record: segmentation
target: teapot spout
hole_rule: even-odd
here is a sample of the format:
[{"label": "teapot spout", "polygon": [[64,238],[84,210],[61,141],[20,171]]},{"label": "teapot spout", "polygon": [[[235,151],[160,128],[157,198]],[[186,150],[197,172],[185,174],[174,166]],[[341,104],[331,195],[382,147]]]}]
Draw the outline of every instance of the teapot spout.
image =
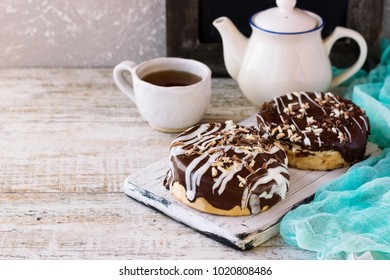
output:
[{"label": "teapot spout", "polygon": [[244,56],[248,40],[246,37],[241,34],[229,18],[225,17],[221,17],[214,20],[213,24],[219,32],[222,38],[224,59],[225,65],[227,70],[229,74],[233,79],[237,80],[238,76]]}]

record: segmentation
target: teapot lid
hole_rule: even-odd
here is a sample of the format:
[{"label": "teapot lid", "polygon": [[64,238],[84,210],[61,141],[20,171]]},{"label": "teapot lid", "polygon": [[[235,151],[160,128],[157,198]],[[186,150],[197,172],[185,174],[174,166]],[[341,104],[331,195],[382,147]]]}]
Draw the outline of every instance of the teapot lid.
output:
[{"label": "teapot lid", "polygon": [[316,28],[319,23],[317,22],[316,18],[311,15],[312,13],[307,12],[298,8],[295,8],[296,0],[276,0],[277,7],[271,8],[260,12],[256,14],[251,18],[251,22],[257,27],[266,31],[281,33],[296,33],[308,31]]}]

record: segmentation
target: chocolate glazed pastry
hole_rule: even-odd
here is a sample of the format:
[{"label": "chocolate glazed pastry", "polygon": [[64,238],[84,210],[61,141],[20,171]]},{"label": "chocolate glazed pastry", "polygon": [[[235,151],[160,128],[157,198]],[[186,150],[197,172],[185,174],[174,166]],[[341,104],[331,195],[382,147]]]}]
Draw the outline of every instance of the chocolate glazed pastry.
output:
[{"label": "chocolate glazed pastry", "polygon": [[329,92],[293,92],[284,96],[276,97],[270,102],[264,104],[258,114],[257,121],[259,128],[262,132],[267,133],[273,138],[279,141],[286,151],[289,161],[289,165],[300,169],[321,170],[328,170],[348,166],[363,159],[365,152],[370,127],[368,119],[363,110],[350,101],[334,95]]},{"label": "chocolate glazed pastry", "polygon": [[287,166],[287,158],[283,150],[274,145],[274,141],[261,137],[258,128],[241,126],[229,121],[223,124],[219,123],[211,123],[194,126],[185,131],[174,140],[170,148],[170,168],[164,182],[165,186],[172,191],[173,195],[185,204],[201,211],[214,214],[234,216],[254,214],[266,210],[284,198],[288,189],[289,177]]}]

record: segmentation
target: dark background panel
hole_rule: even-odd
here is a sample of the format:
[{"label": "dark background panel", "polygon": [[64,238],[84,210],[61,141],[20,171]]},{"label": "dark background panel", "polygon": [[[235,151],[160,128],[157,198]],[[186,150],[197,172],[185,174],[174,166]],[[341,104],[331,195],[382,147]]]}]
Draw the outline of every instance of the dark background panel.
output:
[{"label": "dark background panel", "polygon": [[[205,43],[222,42],[219,34],[212,24],[213,20],[221,16],[227,16],[234,22],[237,27],[245,36],[249,37],[251,33],[251,29],[249,23],[249,18],[255,13],[269,8],[276,7],[276,0],[200,0],[199,5],[199,38],[200,42]],[[306,0],[297,0],[297,7],[306,10],[313,12],[322,17],[325,23],[322,35],[325,37],[329,35],[336,26],[346,26],[347,20],[348,0],[328,0],[324,1]]]},{"label": "dark background panel", "polygon": [[[276,6],[275,0],[166,0],[167,26],[167,55],[196,59],[209,65],[215,76],[227,76],[223,58],[223,49],[219,34],[212,24],[213,20],[221,16],[229,16],[243,34],[249,37],[251,33],[249,18],[256,12]],[[364,68],[368,70],[376,66],[380,57],[380,45],[382,33],[383,0],[328,0],[324,1],[314,0],[297,0],[297,7],[311,11],[321,16],[324,20],[323,38],[327,37],[337,26],[345,26],[362,34],[368,45],[368,56]],[[358,58],[359,50],[356,43],[352,40],[343,38],[337,41],[331,51],[330,58],[333,65],[342,68],[350,66]]]}]

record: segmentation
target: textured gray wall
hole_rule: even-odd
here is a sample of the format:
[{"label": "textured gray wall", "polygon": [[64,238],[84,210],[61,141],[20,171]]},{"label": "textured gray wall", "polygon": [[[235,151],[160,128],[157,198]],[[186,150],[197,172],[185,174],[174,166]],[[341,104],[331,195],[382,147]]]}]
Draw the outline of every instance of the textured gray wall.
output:
[{"label": "textured gray wall", "polygon": [[[165,0],[1,0],[0,5],[0,67],[111,67],[123,60],[129,59],[139,62],[151,58],[166,55],[165,40]],[[390,38],[390,0],[385,0],[385,5],[383,21],[384,35]]]},{"label": "textured gray wall", "polygon": [[165,0],[1,0],[0,5],[0,67],[36,66],[51,67],[61,66],[66,67],[88,67],[111,66],[125,59],[140,61],[153,57],[165,55]]}]

